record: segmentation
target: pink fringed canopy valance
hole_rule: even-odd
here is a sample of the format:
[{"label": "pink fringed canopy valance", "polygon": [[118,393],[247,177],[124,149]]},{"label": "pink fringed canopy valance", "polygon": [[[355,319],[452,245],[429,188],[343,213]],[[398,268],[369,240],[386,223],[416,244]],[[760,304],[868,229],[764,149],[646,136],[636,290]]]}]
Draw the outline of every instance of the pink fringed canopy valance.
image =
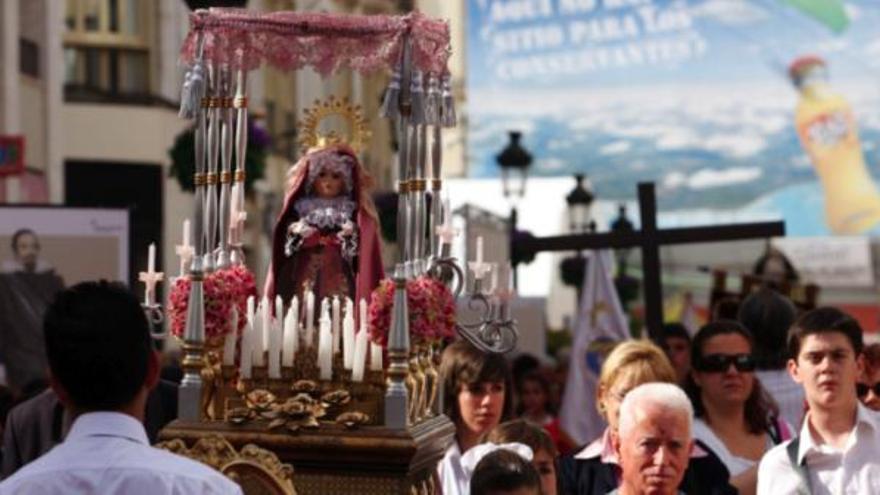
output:
[{"label": "pink fringed canopy valance", "polygon": [[234,68],[252,70],[265,63],[282,70],[296,70],[309,66],[325,76],[343,67],[364,73],[384,68],[392,68],[398,64],[405,35],[409,34],[412,44],[412,60],[416,69],[441,76],[448,74],[447,63],[449,55],[449,28],[445,22],[429,18],[417,12],[402,16],[375,16],[290,12],[257,13],[239,9],[212,9],[191,13],[191,29],[183,45],[180,59],[190,65],[196,58],[197,42],[200,32],[204,37],[204,56],[206,61],[216,64],[228,64]]}]

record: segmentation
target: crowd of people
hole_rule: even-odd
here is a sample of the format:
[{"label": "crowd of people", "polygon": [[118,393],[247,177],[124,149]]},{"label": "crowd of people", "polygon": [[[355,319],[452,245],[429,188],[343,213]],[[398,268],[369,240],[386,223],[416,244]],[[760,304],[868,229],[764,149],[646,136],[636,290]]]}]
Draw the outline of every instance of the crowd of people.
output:
[{"label": "crowd of people", "polygon": [[[534,357],[520,356],[511,362],[502,355],[481,352],[466,341],[456,341],[445,348],[441,362],[445,412],[455,426],[455,436],[437,468],[437,481],[444,495],[724,494],[871,493],[880,482],[880,344],[864,346],[862,330],[856,320],[834,307],[821,307],[799,315],[790,301],[771,289],[761,289],[741,303],[736,319],[711,320],[692,336],[682,327],[671,323],[655,341],[637,339],[616,343],[603,358],[594,400],[586,400],[582,409],[595,408],[608,427],[587,445],[576,445],[563,429],[555,413],[565,369],[546,369]],[[43,321],[49,388],[19,404],[6,416],[9,394],[0,394],[2,436],[0,493],[240,493],[240,487],[207,467],[150,446],[160,428],[175,416],[176,386],[160,379],[159,356],[152,346],[148,326],[138,300],[122,286],[90,281],[60,292],[48,308]]]},{"label": "crowd of people", "polygon": [[437,470],[444,494],[480,495],[693,494],[806,494],[873,493],[880,483],[880,344],[865,346],[859,322],[837,308],[822,307],[800,314],[787,298],[770,289],[761,289],[742,301],[735,318],[709,321],[692,336],[681,325],[669,324],[656,341],[632,340],[617,344],[603,360],[594,402],[583,403],[583,408],[596,407],[608,425],[603,434],[585,446],[574,447],[554,416],[554,370],[542,370],[535,360],[521,357],[508,364],[499,356],[483,354],[463,341],[449,346],[442,357],[447,413],[456,425],[456,436]]}]

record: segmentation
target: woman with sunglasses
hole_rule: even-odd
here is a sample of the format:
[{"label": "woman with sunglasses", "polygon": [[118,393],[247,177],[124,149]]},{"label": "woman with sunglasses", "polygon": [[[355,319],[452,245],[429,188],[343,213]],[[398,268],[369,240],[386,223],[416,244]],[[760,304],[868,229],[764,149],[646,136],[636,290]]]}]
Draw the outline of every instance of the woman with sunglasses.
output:
[{"label": "woman with sunglasses", "polygon": [[737,322],[730,320],[719,320],[703,326],[694,337],[691,350],[692,370],[685,388],[692,401],[696,418],[693,427],[694,437],[708,447],[725,465],[731,476],[730,482],[743,494],[754,494],[757,486],[757,464],[767,450],[791,436],[791,429],[785,422],[778,419],[778,409],[754,375],[756,364],[753,355],[753,337],[747,329]]}]

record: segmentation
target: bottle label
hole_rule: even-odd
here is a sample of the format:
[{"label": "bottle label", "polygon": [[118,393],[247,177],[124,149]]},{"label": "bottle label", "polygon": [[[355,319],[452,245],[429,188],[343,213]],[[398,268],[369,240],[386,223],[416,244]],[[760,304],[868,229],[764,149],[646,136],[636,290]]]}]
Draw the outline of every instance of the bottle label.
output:
[{"label": "bottle label", "polygon": [[808,143],[814,144],[825,147],[831,147],[840,143],[848,136],[850,129],[850,120],[846,112],[839,111],[820,115],[805,124],[802,133]]}]

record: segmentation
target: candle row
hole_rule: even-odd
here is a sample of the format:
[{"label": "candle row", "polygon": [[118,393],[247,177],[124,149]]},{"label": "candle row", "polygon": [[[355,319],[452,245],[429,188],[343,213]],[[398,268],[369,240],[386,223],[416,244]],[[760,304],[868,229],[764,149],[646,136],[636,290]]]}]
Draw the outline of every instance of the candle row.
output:
[{"label": "candle row", "polygon": [[[281,367],[292,367],[298,350],[302,344],[307,348],[315,346],[314,309],[314,294],[310,291],[305,294],[304,313],[305,325],[300,324],[300,307],[298,297],[293,298],[285,314],[281,296],[276,296],[274,317],[271,313],[270,301],[266,298],[257,306],[253,295],[247,301],[247,322],[241,338],[240,374],[243,379],[251,378],[253,366],[268,366],[268,378],[281,378]],[[369,342],[367,336],[367,308],[365,299],[360,301],[360,331],[355,331],[354,301],[346,297],[344,317],[339,297],[331,299],[326,298],[322,301],[318,323],[317,362],[321,380],[331,380],[333,357],[342,352],[344,369],[352,371],[353,381],[363,381],[368,347],[370,354],[370,370],[383,370],[381,346]],[[224,365],[234,365],[236,335],[233,331],[227,335],[223,358]],[[234,310],[232,324],[237,325],[238,313]]]}]

